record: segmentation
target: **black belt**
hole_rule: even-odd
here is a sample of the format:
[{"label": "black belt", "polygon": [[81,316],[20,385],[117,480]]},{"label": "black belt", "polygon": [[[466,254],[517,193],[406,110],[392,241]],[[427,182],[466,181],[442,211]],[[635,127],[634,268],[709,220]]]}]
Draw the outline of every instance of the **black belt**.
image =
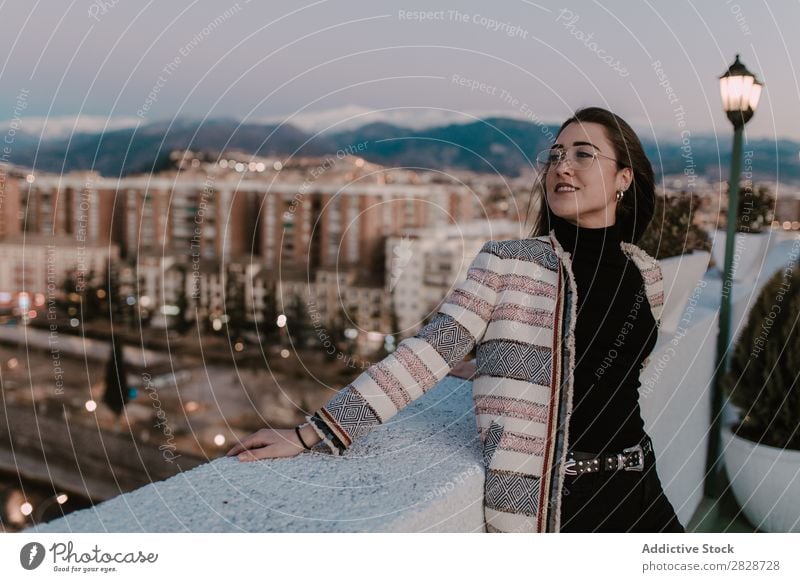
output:
[{"label": "black belt", "polygon": [[652,443],[649,436],[645,436],[640,443],[634,446],[625,448],[620,452],[589,453],[576,451],[569,451],[565,465],[565,475],[578,475],[586,473],[594,473],[613,472],[621,470],[630,471],[643,471],[645,467],[645,460],[650,458],[653,453]]}]

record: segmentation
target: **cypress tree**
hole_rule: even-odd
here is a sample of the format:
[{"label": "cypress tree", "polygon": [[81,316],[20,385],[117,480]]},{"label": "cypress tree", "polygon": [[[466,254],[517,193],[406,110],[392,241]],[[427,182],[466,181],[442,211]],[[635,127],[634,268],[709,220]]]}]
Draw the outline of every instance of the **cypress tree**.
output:
[{"label": "cypress tree", "polygon": [[747,323],[736,343],[729,371],[725,378],[725,386],[733,404],[741,409],[743,417],[735,433],[749,440],[776,447],[800,450],[800,389],[797,384],[800,370],[800,267],[796,264],[775,273],[765,285],[749,313]]},{"label": "cypress tree", "polygon": [[118,416],[121,414],[129,399],[126,368],[123,356],[123,346],[121,341],[116,341],[112,335],[112,345],[111,354],[106,367],[105,390],[103,397],[103,402]]}]

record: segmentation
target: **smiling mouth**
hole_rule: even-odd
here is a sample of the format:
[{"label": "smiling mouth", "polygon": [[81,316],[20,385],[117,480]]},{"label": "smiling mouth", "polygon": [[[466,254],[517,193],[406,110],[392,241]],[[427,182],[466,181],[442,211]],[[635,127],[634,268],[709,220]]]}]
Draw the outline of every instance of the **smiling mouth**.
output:
[{"label": "smiling mouth", "polygon": [[554,191],[557,193],[573,193],[579,189],[568,184],[560,183],[556,185]]}]

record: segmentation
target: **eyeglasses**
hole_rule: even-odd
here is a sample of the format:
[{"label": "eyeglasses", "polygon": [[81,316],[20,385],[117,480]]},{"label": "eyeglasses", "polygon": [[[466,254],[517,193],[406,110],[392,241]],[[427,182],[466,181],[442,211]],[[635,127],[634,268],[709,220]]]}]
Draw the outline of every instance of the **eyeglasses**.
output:
[{"label": "eyeglasses", "polygon": [[592,165],[597,157],[605,158],[616,162],[616,159],[599,153],[587,146],[574,146],[567,148],[553,148],[540,152],[536,158],[536,162],[542,169],[547,170],[558,166],[561,162],[565,160],[569,163],[570,167],[576,170],[588,170]]}]

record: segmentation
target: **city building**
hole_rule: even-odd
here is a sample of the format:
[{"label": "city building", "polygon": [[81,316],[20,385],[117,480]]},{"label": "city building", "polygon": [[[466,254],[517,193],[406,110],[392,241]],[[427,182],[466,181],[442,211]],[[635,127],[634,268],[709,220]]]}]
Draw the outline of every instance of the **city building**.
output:
[{"label": "city building", "polygon": [[440,304],[455,285],[466,278],[468,267],[486,241],[524,238],[528,235],[522,223],[507,220],[478,221],[441,228],[408,229],[402,236],[387,239],[386,285],[402,336],[413,335],[425,320],[435,313]]}]

